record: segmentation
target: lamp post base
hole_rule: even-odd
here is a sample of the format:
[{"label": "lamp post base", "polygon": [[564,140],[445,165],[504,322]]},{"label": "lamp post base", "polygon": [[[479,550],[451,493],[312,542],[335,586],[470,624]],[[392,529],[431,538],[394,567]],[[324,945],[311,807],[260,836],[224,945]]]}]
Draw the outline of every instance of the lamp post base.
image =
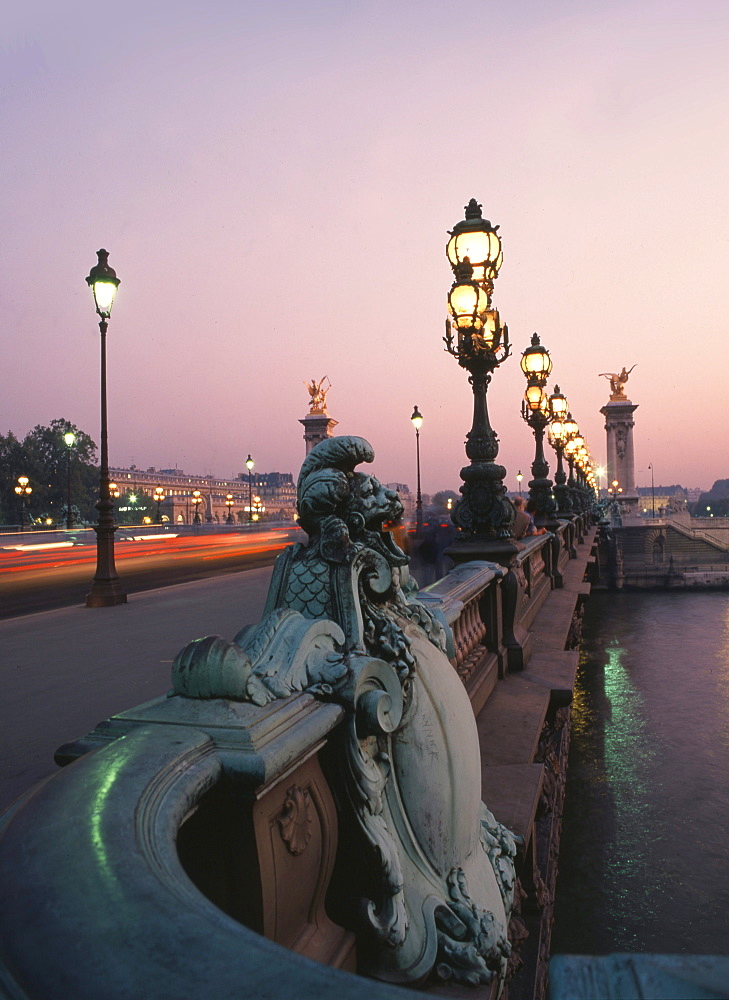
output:
[{"label": "lamp post base", "polygon": [[122,591],[118,581],[114,582],[110,581],[104,584],[98,584],[95,580],[92,588],[86,597],[85,607],[108,607],[127,603],[127,594]]}]

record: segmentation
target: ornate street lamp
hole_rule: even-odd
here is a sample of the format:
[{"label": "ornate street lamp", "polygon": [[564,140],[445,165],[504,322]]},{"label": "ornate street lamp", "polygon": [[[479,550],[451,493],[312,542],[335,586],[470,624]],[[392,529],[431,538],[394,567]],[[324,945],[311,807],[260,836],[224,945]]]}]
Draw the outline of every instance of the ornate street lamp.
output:
[{"label": "ornate street lamp", "polygon": [[21,508],[20,531],[24,531],[26,507],[28,497],[32,492],[32,488],[29,484],[29,479],[25,476],[20,476],[17,480],[17,484],[14,488],[15,493],[21,498]]},{"label": "ornate street lamp", "polygon": [[419,534],[422,529],[422,507],[421,484],[420,459],[419,436],[420,430],[424,419],[416,404],[410,419],[415,429],[416,439],[416,458],[417,480],[416,509],[416,530]]},{"label": "ornate street lamp", "polygon": [[155,487],[153,499],[157,505],[156,516],[156,524],[162,524],[161,513],[161,505],[166,497],[164,490],[161,486]]},{"label": "ornate street lamp", "polygon": [[569,475],[567,483],[571,503],[573,511],[579,511],[580,507],[579,500],[576,489],[577,485],[574,475],[575,456],[578,446],[575,441],[579,434],[579,428],[569,411],[563,423],[564,454],[568,462],[569,471]]},{"label": "ornate street lamp", "polygon": [[251,513],[253,521],[258,521],[261,515],[266,509],[259,496],[254,496],[252,502]]},{"label": "ornate street lamp", "polygon": [[233,524],[234,522],[232,512],[232,508],[234,504],[234,500],[233,495],[230,493],[226,495],[225,503],[228,509],[228,512],[226,520],[226,524]]},{"label": "ornate street lamp", "polygon": [[520,469],[517,473],[516,478],[518,485],[518,491],[520,498],[522,495],[522,489],[521,485],[524,477]]},{"label": "ornate street lamp", "polygon": [[96,573],[86,600],[86,607],[101,607],[127,603],[127,595],[122,589],[115,567],[114,552],[114,535],[116,526],[113,515],[113,503],[109,490],[106,373],[106,337],[108,323],[116,292],[120,282],[115,272],[108,264],[108,252],[102,249],[97,252],[98,261],[86,279],[93,292],[96,310],[100,318],[99,326],[101,334],[101,435],[100,458],[100,495],[96,505],[99,515],[95,529],[97,537],[97,560]]},{"label": "ornate street lamp", "polygon": [[572,512],[572,507],[567,479],[563,464],[564,446],[566,441],[565,422],[568,411],[567,399],[560,391],[559,386],[555,385],[554,391],[550,399],[550,409],[552,416],[548,431],[548,439],[557,456],[557,469],[555,473],[554,488],[554,493],[557,504],[557,516],[570,516]]},{"label": "ornate street lamp", "polygon": [[447,298],[451,318],[446,323],[445,345],[447,350],[468,373],[474,396],[473,424],[466,438],[466,452],[471,464],[461,469],[461,496],[452,513],[452,519],[462,533],[454,545],[466,554],[467,543],[483,545],[511,538],[514,510],[507,498],[503,481],[507,469],[495,463],[498,452],[498,439],[488,420],[487,389],[493,373],[510,355],[508,329],[491,303],[491,294],[503,257],[497,228],[482,217],[480,207],[473,198],[465,209],[466,217],[452,229],[446,251],[455,279]]},{"label": "ornate street lamp", "polygon": [[538,334],[534,332],[530,346],[523,352],[520,365],[527,379],[527,387],[522,404],[522,417],[535,434],[535,458],[531,467],[533,478],[529,483],[530,491],[529,496],[537,505],[535,520],[538,525],[551,525],[555,522],[556,505],[552,492],[552,481],[548,478],[549,468],[544,452],[544,432],[552,417],[550,398],[546,393],[544,387],[552,367],[551,359],[548,351],[541,345]]},{"label": "ornate street lamp", "polygon": [[64,434],[64,441],[67,447],[67,509],[66,528],[70,531],[73,527],[73,521],[71,509],[72,496],[71,491],[71,455],[73,446],[76,440],[76,435],[71,430]]},{"label": "ornate street lamp", "polygon": [[191,500],[194,506],[194,512],[193,524],[201,524],[202,522],[200,511],[200,506],[203,502],[203,498],[199,490],[194,490],[192,494]]},{"label": "ornate street lamp", "polygon": [[109,482],[109,494],[112,500],[120,498],[120,490],[116,482]]},{"label": "ornate street lamp", "polygon": [[253,519],[252,494],[252,472],[254,465],[250,452],[245,463],[248,470],[249,498],[248,511],[249,515],[248,519],[250,524]]}]

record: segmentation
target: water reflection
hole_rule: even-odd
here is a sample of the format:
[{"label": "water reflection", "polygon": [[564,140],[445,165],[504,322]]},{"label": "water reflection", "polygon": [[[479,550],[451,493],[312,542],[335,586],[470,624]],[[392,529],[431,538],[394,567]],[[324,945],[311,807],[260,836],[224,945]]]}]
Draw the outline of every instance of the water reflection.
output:
[{"label": "water reflection", "polygon": [[725,832],[729,822],[729,596],[723,593],[684,594],[650,593],[623,595],[595,595],[589,603],[576,697],[557,898],[554,950],[593,953],[623,951],[726,952],[729,935],[729,849]]}]

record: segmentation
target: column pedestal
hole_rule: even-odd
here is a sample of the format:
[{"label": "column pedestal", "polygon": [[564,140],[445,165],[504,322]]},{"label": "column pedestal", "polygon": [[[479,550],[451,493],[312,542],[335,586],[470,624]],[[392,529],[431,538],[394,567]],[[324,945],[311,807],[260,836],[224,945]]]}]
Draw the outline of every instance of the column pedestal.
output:
[{"label": "column pedestal", "polygon": [[298,421],[304,426],[304,439],[306,443],[306,455],[310,452],[315,445],[324,440],[333,436],[333,429],[338,425],[338,421],[331,418],[325,413],[310,413],[306,417]]},{"label": "column pedestal", "polygon": [[624,512],[623,517],[634,518],[639,517],[639,499],[635,485],[633,434],[634,423],[633,415],[638,406],[626,398],[621,400],[612,398],[600,411],[605,417],[605,428],[607,436],[607,469],[608,487],[616,480],[622,489],[619,500]]}]

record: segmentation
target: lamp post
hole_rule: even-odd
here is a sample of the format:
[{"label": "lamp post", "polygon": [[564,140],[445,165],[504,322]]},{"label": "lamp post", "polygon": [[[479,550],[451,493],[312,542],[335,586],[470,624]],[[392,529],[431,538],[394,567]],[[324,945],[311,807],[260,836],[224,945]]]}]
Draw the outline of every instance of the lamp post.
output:
[{"label": "lamp post", "polygon": [[420,459],[419,436],[423,421],[423,416],[419,411],[416,404],[410,419],[415,429],[416,439],[416,459],[417,481],[416,508],[416,531],[419,535],[422,529],[422,507],[421,484]]},{"label": "lamp post", "polygon": [[258,521],[261,515],[266,509],[259,496],[254,496],[252,502],[251,511],[252,521]]},{"label": "lamp post", "polygon": [[452,513],[452,519],[459,529],[459,537],[448,552],[455,561],[474,557],[488,549],[495,558],[503,557],[510,564],[516,550],[511,530],[516,512],[507,498],[503,481],[507,469],[495,463],[498,452],[498,437],[488,421],[487,390],[494,371],[509,357],[510,349],[507,326],[501,323],[498,311],[491,303],[493,286],[503,259],[498,229],[482,217],[481,206],[472,198],[465,210],[465,218],[452,229],[446,251],[455,279],[448,296],[448,307],[452,318],[446,321],[445,348],[469,374],[474,399],[473,424],[466,437],[466,454],[471,464],[461,469],[461,496]]},{"label": "lamp post", "polygon": [[548,431],[548,439],[557,456],[557,469],[555,473],[554,488],[554,493],[557,504],[557,515],[563,517],[571,517],[573,512],[569,489],[563,461],[566,438],[566,432],[567,400],[559,390],[559,386],[555,385],[555,389],[550,399],[550,407],[552,418]]},{"label": "lamp post", "polygon": [[97,558],[96,573],[86,600],[86,607],[103,607],[126,603],[127,595],[122,589],[115,567],[114,552],[114,535],[116,526],[113,515],[113,503],[109,491],[106,372],[106,336],[109,318],[117,289],[120,283],[115,272],[108,264],[108,252],[103,249],[97,252],[98,261],[86,279],[93,292],[96,310],[100,318],[99,326],[101,334],[101,438],[100,461],[100,495],[96,505],[99,515],[95,529],[97,537]]},{"label": "lamp post", "polygon": [[522,495],[522,489],[521,485],[524,477],[520,469],[517,473],[516,478],[518,485],[518,491],[520,498]]},{"label": "lamp post", "polygon": [[199,490],[194,490],[191,498],[194,508],[194,513],[193,524],[202,524],[200,512],[200,506],[203,502],[203,499]]},{"label": "lamp post", "polygon": [[649,463],[649,467],[651,471],[651,481],[652,503],[652,518],[655,519],[655,498],[654,475],[654,471],[652,463]]},{"label": "lamp post", "polygon": [[250,452],[245,463],[248,470],[249,500],[248,511],[249,515],[248,519],[250,524],[253,520],[252,495],[252,472],[254,465]]},{"label": "lamp post", "polygon": [[73,520],[71,510],[71,503],[72,499],[71,490],[71,452],[76,440],[76,435],[71,431],[64,433],[64,441],[67,447],[67,509],[66,528],[70,531],[73,527]]},{"label": "lamp post", "polygon": [[29,484],[29,479],[25,476],[20,476],[17,480],[17,484],[14,488],[15,493],[20,497],[21,505],[20,530],[24,532],[25,520],[25,515],[28,496],[32,493],[32,488]]},{"label": "lamp post", "polygon": [[157,505],[156,516],[156,524],[162,524],[161,513],[161,505],[166,496],[163,488],[159,486],[155,488],[153,499]]},{"label": "lamp post", "polygon": [[544,452],[544,432],[552,417],[550,398],[545,391],[546,382],[552,368],[552,362],[548,351],[541,345],[538,333],[533,333],[531,345],[523,352],[520,365],[527,379],[527,388],[522,403],[522,417],[532,430],[535,438],[535,457],[531,467],[533,478],[529,484],[530,489],[529,498],[537,504],[535,522],[540,526],[555,525],[556,505],[552,492],[552,481],[548,478],[549,468]]},{"label": "lamp post", "polygon": [[228,512],[226,520],[226,524],[233,524],[234,522],[232,513],[232,509],[234,502],[233,495],[229,493],[226,496],[225,502],[228,509]]}]

